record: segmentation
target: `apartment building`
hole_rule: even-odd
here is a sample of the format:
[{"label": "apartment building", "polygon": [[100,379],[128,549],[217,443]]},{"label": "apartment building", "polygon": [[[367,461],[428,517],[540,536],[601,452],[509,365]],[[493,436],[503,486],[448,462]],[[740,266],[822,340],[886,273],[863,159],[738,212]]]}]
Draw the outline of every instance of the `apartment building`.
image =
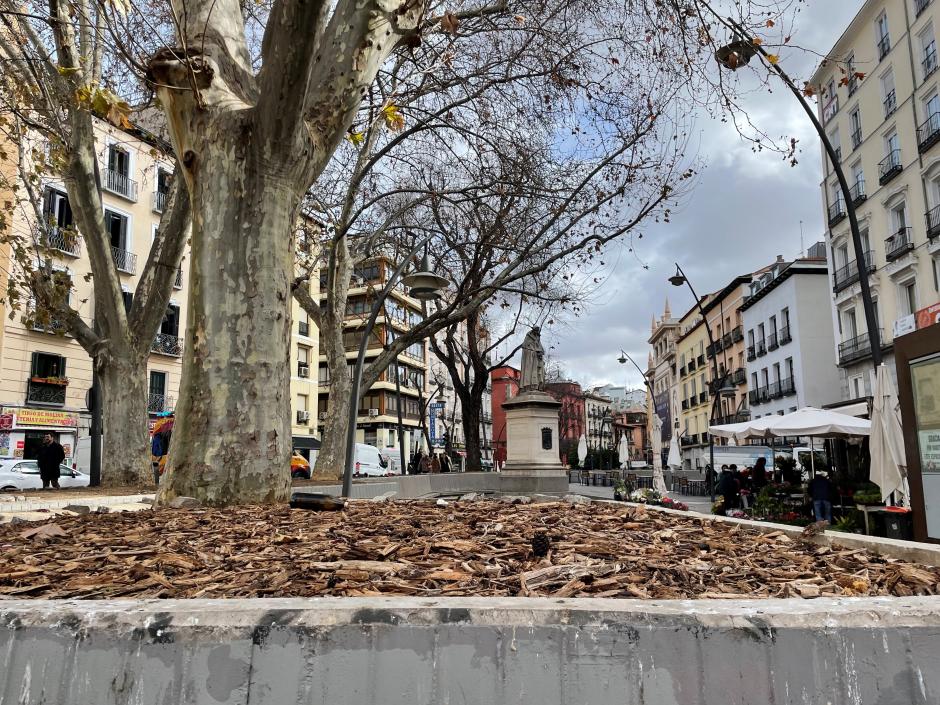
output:
[{"label": "apartment building", "polygon": [[[423,419],[423,405],[429,395],[427,343],[422,341],[408,347],[363,396],[359,404],[357,424],[357,441],[383,449],[389,447],[397,448],[398,409],[400,404],[404,429],[406,460],[419,444]],[[394,264],[381,256],[359,266],[356,270],[348,294],[343,336],[348,365],[353,367],[375,297],[394,272]],[[406,287],[399,282],[391,291],[370,335],[366,353],[366,364],[380,354],[385,346],[422,320],[421,302],[408,296]],[[318,358],[317,401],[317,429],[321,433],[327,416],[330,388],[330,375],[325,354],[319,353]],[[325,300],[324,281],[320,282],[320,299]]]},{"label": "apartment building", "polygon": [[936,38],[940,25],[940,3],[924,0],[867,0],[817,71],[811,82],[820,89],[819,115],[850,183],[850,197],[858,215],[864,250],[863,262],[857,262],[846,215],[846,204],[829,161],[823,152],[822,200],[829,229],[827,234],[833,322],[842,401],[871,395],[871,342],[860,295],[859,276],[867,276],[875,303],[878,332],[888,368],[893,371],[892,339],[918,327],[918,314],[940,300],[940,116],[940,80]]},{"label": "apartment building", "polygon": [[[292,425],[293,447],[310,460],[311,452],[320,448],[320,436],[316,415],[318,403],[318,375],[312,371],[313,363],[319,361],[319,338],[316,326],[312,325],[306,313],[295,299],[292,303],[291,365],[290,396],[292,403]],[[316,301],[319,296],[319,280],[315,277],[311,277],[310,285],[310,295]]]},{"label": "apartment building", "polygon": [[584,427],[586,442],[589,449],[598,450],[611,448],[613,443],[613,431],[612,400],[592,391],[583,393],[584,421]]},{"label": "apartment building", "polygon": [[646,389],[631,389],[623,385],[606,384],[601,386],[596,387],[591,391],[611,400],[611,409],[617,412],[623,412],[638,406],[641,407],[645,406],[646,402],[647,393]]},{"label": "apartment building", "polygon": [[[0,400],[0,456],[34,457],[43,433],[52,431],[71,458],[80,436],[87,435],[88,417],[85,396],[91,385],[91,361],[84,349],[61,329],[54,320],[40,324],[30,315],[31,305],[12,313],[6,300],[0,306]],[[110,235],[112,256],[129,307],[166,202],[172,165],[159,155],[169,152],[169,146],[143,129],[121,130],[98,120],[95,125],[105,223]],[[41,243],[42,234],[26,203],[17,203],[9,226],[21,240],[45,245],[52,253],[53,265],[71,280],[70,302],[90,326],[94,315],[94,298],[90,275],[91,269],[80,232],[75,231],[68,193],[61,179],[48,176],[41,184],[42,214],[51,227]],[[187,260],[186,256],[177,274],[168,310],[154,339],[148,364],[149,386],[149,411],[154,414],[174,409],[181,371],[182,339],[186,308]],[[2,252],[5,272],[14,268],[8,245]],[[37,142],[35,149],[46,148]],[[7,167],[3,173],[13,176]]]},{"label": "apartment building", "polygon": [[648,342],[651,348],[646,376],[652,392],[648,399],[648,422],[647,437],[651,439],[655,430],[654,414],[658,416],[661,424],[662,460],[664,465],[667,458],[669,445],[679,421],[676,411],[678,404],[678,396],[675,389],[677,381],[676,354],[676,342],[679,330],[679,322],[672,317],[668,299],[665,304],[662,316],[658,319],[654,316],[651,322],[651,332]]},{"label": "apartment building", "polygon": [[[676,363],[677,377],[676,390],[678,395],[680,443],[683,465],[688,468],[695,468],[704,466],[708,442],[708,428],[710,416],[709,371],[710,360],[706,359],[706,348],[709,344],[708,333],[698,306],[694,304],[679,320],[678,335],[676,341]],[[712,297],[708,295],[705,301],[710,301]]]},{"label": "apartment building", "polygon": [[749,383],[749,404],[753,418],[790,412],[806,406],[820,407],[838,398],[840,385],[835,356],[834,335],[830,311],[819,303],[828,298],[830,290],[824,242],[810,248],[808,257],[789,262],[777,262],[751,281],[749,293],[742,303],[743,323],[749,343],[746,372]]},{"label": "apartment building", "polygon": [[562,404],[559,410],[559,455],[561,463],[566,463],[569,454],[572,449],[577,447],[580,439],[586,432],[585,398],[581,385],[575,381],[562,379],[545,384],[544,391]]}]

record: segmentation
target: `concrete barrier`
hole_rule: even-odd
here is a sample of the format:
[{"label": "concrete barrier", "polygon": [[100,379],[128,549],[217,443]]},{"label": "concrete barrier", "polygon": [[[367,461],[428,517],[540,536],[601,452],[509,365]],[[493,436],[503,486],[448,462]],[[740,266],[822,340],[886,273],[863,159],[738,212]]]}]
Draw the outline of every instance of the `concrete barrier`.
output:
[{"label": "concrete barrier", "polygon": [[[569,488],[567,475],[551,477],[535,476],[522,476],[491,472],[470,472],[466,473],[453,473],[409,475],[377,479],[353,483],[351,497],[359,499],[372,498],[391,491],[396,492],[396,499],[411,499],[471,493],[532,494],[566,494]],[[298,492],[331,494],[338,496],[341,492],[341,485],[305,486],[294,488]]]},{"label": "concrete barrier", "polygon": [[467,598],[415,599],[287,599],[93,602],[13,601],[0,603],[0,704],[137,705],[201,704],[278,705],[570,704],[717,705],[934,705],[940,701],[940,598],[728,601],[666,601]]}]

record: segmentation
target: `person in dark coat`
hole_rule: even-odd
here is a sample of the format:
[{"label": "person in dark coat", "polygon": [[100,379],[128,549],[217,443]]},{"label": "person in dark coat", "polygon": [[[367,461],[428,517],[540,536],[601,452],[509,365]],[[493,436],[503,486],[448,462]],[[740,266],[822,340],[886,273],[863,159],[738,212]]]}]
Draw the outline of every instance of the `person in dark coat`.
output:
[{"label": "person in dark coat", "polygon": [[730,469],[723,469],[720,476],[718,486],[718,492],[724,497],[724,506],[725,510],[737,508],[739,493],[739,487],[738,482]]},{"label": "person in dark coat", "polygon": [[448,473],[452,472],[452,462],[448,454],[446,452],[441,455],[440,464],[442,473]]},{"label": "person in dark coat", "polygon": [[40,448],[37,454],[37,463],[40,471],[40,475],[44,489],[48,489],[50,485],[54,488],[59,489],[60,465],[65,457],[64,448],[57,442],[56,442],[51,434],[46,434],[43,439],[43,444]]},{"label": "person in dark coat", "polygon": [[753,468],[752,477],[752,482],[753,490],[755,494],[759,493],[763,487],[767,485],[766,459],[762,456],[757,459],[757,460]]},{"label": "person in dark coat", "polygon": [[808,491],[813,502],[815,517],[817,521],[826,521],[831,523],[832,519],[832,507],[831,500],[833,489],[832,484],[828,477],[827,473],[823,471],[818,471],[813,479],[809,484]]}]

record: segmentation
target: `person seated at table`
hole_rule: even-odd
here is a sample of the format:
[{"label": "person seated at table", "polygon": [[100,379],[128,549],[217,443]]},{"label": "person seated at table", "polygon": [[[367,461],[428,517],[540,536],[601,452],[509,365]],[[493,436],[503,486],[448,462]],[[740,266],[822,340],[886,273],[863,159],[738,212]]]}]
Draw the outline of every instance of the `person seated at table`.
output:
[{"label": "person seated at table", "polygon": [[826,521],[831,523],[832,519],[832,508],[831,499],[833,486],[828,477],[828,473],[824,471],[817,471],[815,476],[808,485],[808,492],[813,502],[814,510],[816,521]]}]

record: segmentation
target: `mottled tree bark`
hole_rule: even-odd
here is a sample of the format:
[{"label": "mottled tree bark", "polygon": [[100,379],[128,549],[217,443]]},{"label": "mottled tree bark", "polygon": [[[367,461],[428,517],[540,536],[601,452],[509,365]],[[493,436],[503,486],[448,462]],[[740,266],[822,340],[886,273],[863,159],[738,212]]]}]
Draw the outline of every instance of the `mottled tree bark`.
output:
[{"label": "mottled tree bark", "polygon": [[104,429],[102,453],[103,464],[101,476],[103,486],[152,486],[154,480],[152,471],[148,430],[148,383],[146,357],[128,351],[124,354],[111,357],[107,364],[99,364],[98,377]]}]

